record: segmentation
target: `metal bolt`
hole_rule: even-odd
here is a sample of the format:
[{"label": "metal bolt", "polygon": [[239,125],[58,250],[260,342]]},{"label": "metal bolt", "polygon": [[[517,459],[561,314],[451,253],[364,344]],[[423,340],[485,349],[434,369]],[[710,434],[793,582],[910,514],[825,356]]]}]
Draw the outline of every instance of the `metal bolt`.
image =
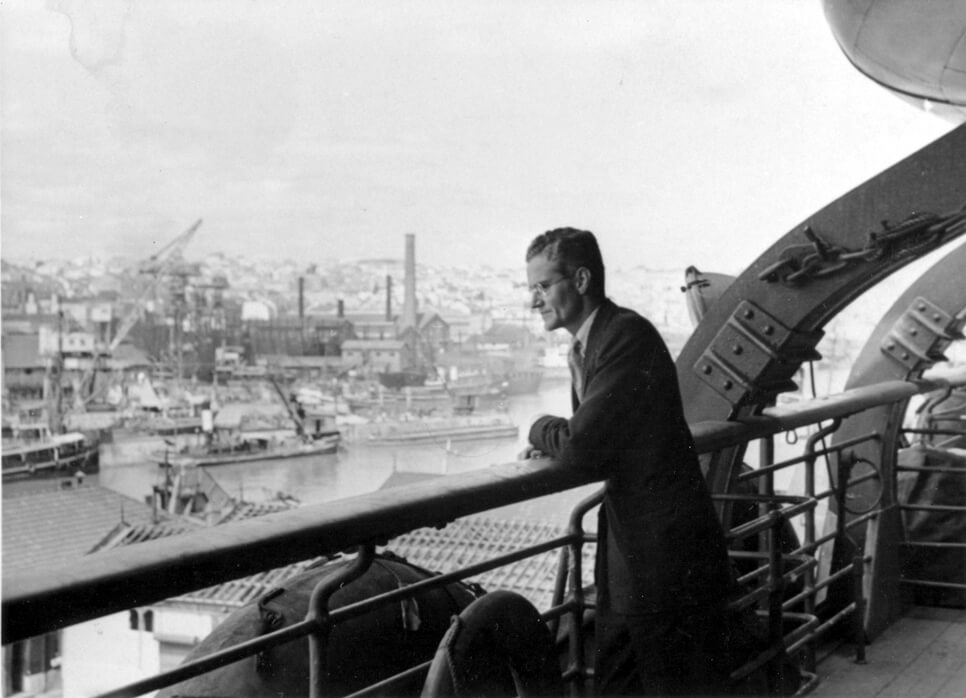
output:
[{"label": "metal bolt", "polygon": [[735,344],[732,349],[734,354],[739,355],[743,352],[743,349],[741,345]]},{"label": "metal bolt", "polygon": [[712,366],[708,364],[705,364],[702,368],[702,372],[707,375],[711,373],[712,371]]},{"label": "metal bolt", "polygon": [[915,336],[918,334],[918,330],[915,328],[910,328],[909,331],[910,335]]},{"label": "metal bolt", "polygon": [[904,361],[905,360],[909,359],[909,355],[910,356],[908,352],[902,352],[901,357]]},{"label": "metal bolt", "polygon": [[774,327],[770,325],[766,325],[763,330],[765,335],[772,335],[774,332]]},{"label": "metal bolt", "polygon": [[733,384],[731,380],[724,380],[723,385],[724,389],[729,390],[733,387]]},{"label": "metal bolt", "polygon": [[745,310],[743,314],[746,319],[752,319],[754,316],[754,311],[750,308]]},{"label": "metal bolt", "polygon": [[924,303],[920,303],[919,305],[918,303],[917,309],[920,311],[924,311],[926,310],[926,306]]}]

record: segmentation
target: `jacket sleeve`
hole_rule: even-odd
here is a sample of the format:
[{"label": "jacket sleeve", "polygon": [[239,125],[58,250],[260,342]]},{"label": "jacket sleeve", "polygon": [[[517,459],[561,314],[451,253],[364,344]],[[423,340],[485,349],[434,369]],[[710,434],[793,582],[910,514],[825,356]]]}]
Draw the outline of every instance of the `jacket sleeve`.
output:
[{"label": "jacket sleeve", "polygon": [[602,340],[596,350],[596,359],[584,392],[583,399],[570,419],[552,416],[539,417],[530,428],[529,441],[535,448],[571,467],[590,468],[602,475],[607,475],[607,466],[621,450],[637,439],[639,430],[648,423],[648,416],[652,411],[654,372],[659,369],[659,343],[654,341],[647,329],[647,322],[638,316],[638,322],[623,320],[602,334]]}]

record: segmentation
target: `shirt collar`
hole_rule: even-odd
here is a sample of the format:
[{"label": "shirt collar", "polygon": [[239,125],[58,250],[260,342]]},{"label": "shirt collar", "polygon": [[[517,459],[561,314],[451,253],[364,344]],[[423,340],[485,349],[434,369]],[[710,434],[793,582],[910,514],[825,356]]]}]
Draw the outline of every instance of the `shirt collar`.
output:
[{"label": "shirt collar", "polygon": [[574,336],[574,342],[580,342],[580,353],[582,357],[585,354],[589,333],[595,317],[598,311],[600,306],[599,306],[592,311],[592,312],[584,321]]}]

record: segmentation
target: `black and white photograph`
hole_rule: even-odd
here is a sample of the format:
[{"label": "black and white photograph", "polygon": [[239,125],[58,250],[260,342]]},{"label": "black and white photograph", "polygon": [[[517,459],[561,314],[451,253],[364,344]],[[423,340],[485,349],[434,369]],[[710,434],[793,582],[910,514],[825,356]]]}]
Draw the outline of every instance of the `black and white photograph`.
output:
[{"label": "black and white photograph", "polygon": [[444,696],[769,696],[957,698],[966,694],[966,32],[964,0],[495,0],[0,0],[0,327],[2,331],[2,696],[13,698]]}]

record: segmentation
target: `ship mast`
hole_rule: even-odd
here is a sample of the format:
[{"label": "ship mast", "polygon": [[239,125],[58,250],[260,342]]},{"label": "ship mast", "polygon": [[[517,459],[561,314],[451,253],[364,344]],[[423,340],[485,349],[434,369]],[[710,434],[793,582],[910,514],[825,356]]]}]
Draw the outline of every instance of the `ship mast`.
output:
[{"label": "ship mast", "polygon": [[50,432],[55,434],[63,432],[63,404],[62,387],[63,365],[63,333],[64,315],[61,305],[60,295],[56,294],[55,298],[58,316],[57,323],[57,346],[56,351],[52,352],[47,361],[44,382],[44,396]]}]

